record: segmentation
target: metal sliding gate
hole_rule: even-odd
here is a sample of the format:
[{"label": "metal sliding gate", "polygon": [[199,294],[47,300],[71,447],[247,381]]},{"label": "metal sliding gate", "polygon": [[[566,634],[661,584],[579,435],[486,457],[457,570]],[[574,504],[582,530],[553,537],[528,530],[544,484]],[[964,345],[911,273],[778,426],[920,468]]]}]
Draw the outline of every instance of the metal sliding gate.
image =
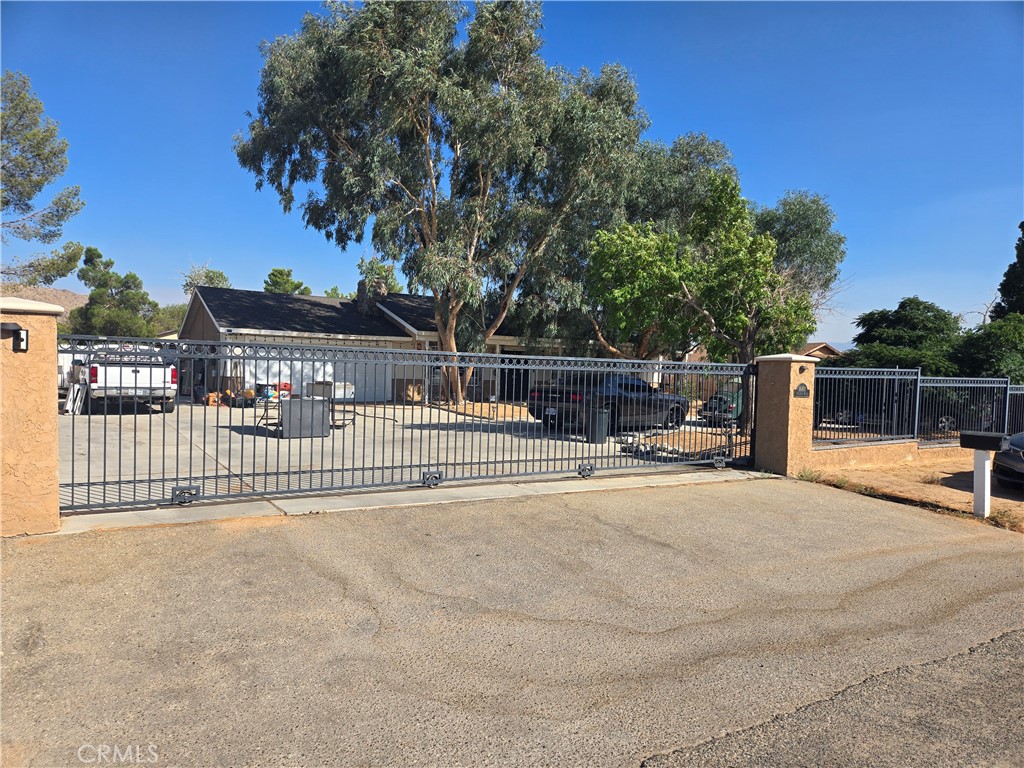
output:
[{"label": "metal sliding gate", "polygon": [[497,355],[220,342],[61,336],[58,340],[61,378],[66,390],[59,423],[61,508],[66,512],[254,496],[318,492],[475,479],[598,472],[696,464],[721,465],[750,458],[749,418],[754,408],[754,368],[743,365]]}]

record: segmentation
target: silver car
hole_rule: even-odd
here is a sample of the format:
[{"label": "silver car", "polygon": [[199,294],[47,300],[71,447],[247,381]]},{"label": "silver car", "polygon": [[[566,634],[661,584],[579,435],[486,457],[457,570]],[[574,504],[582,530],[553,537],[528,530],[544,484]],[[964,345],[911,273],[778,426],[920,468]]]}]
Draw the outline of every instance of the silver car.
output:
[{"label": "silver car", "polygon": [[993,465],[993,476],[1000,487],[1009,489],[1024,490],[1024,431],[1011,436],[1009,448],[995,454]]}]

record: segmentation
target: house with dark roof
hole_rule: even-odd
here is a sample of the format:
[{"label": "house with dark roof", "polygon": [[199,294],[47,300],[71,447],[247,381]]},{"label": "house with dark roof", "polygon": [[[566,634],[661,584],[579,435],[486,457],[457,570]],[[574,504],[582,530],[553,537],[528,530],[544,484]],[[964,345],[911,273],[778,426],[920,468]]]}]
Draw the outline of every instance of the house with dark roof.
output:
[{"label": "house with dark roof", "polygon": [[[434,316],[433,297],[410,294],[372,294],[361,284],[358,299],[279,294],[229,288],[199,287],[193,292],[178,337],[183,340],[231,341],[252,344],[302,344],[351,348],[379,348],[413,350],[439,349],[439,337]],[[412,370],[423,366],[364,365],[357,371],[349,363],[349,370],[317,373],[331,381],[348,381],[354,385],[357,400],[383,402],[398,399],[416,399],[429,392],[431,372]],[[263,363],[263,368],[243,371],[220,371],[220,378],[245,381],[245,385],[278,380],[288,372],[272,371]],[[486,351],[498,354],[522,354],[526,349],[519,338],[501,332],[505,328],[499,328],[499,333],[489,340]],[[487,397],[496,390],[496,382],[485,379],[494,371],[482,371],[476,389],[478,396]],[[554,342],[551,350],[558,354],[562,349]],[[187,384],[191,372],[182,372]],[[220,389],[215,381],[205,382]]]}]

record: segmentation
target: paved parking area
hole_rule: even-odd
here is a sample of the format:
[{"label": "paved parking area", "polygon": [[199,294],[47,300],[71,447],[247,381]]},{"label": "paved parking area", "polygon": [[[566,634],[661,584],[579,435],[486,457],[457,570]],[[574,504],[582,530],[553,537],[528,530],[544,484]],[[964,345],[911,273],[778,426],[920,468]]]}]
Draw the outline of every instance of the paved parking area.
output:
[{"label": "paved parking area", "polygon": [[[991,645],[1021,669],[1020,642],[995,640],[1024,628],[1024,545],[1020,534],[787,479],[596,492],[405,508],[257,519],[3,541],[3,712],[0,728],[6,763],[39,766],[80,765],[78,752],[106,745],[154,747],[160,765],[622,766],[676,757],[729,733],[741,733],[818,705],[823,716],[794,724],[792,752],[727,751],[729,765],[802,764],[801,743],[824,739],[830,728],[828,703],[867,695],[865,707],[844,709],[850,733],[873,720],[890,722],[908,755],[928,755],[928,765],[955,765],[963,753],[979,764],[1007,765],[1024,763],[1019,717],[996,728],[927,728],[933,710],[961,707],[964,720],[985,716],[978,697],[1004,695],[1006,711],[1020,711],[1020,701],[983,682],[995,667],[957,663],[971,649]],[[928,677],[937,663],[951,676],[913,701],[882,695],[887,674]],[[821,764],[887,764],[886,742],[863,739],[851,761],[835,753]]]},{"label": "paved parking area", "polygon": [[715,454],[746,455],[747,448],[721,427],[710,427],[694,419],[681,429],[618,435],[595,444],[581,436],[547,428],[521,409],[495,409],[495,418],[478,418],[424,405],[350,404],[336,412],[333,426],[326,437],[278,439],[275,414],[266,415],[262,404],[255,408],[204,407],[181,402],[169,415],[145,406],[105,415],[63,415],[59,418],[61,503],[64,509],[94,508],[112,505],[144,506],[169,502],[175,486],[197,486],[203,498],[419,483],[425,471],[441,471],[447,479],[461,479],[575,473],[582,464],[592,464],[598,469],[638,469],[696,460],[710,462]]}]

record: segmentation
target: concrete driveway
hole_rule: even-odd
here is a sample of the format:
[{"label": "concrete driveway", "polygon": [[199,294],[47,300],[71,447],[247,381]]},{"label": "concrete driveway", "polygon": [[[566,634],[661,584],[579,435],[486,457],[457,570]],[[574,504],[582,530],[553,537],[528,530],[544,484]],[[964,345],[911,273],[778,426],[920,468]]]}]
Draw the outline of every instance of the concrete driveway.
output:
[{"label": "concrete driveway", "polygon": [[[914,764],[916,756],[934,765],[1024,763],[1019,677],[1024,605],[1024,547],[1020,534],[794,481],[759,479],[736,482],[525,498],[515,500],[272,518],[3,542],[3,764],[77,766],[116,746],[162,765],[201,766],[437,765],[443,766],[699,764],[711,755],[722,764]],[[971,729],[915,728],[934,712],[958,712]],[[895,753],[866,726],[886,722],[905,751]],[[865,739],[829,739],[832,721]],[[887,695],[899,684],[919,698]]]}]

